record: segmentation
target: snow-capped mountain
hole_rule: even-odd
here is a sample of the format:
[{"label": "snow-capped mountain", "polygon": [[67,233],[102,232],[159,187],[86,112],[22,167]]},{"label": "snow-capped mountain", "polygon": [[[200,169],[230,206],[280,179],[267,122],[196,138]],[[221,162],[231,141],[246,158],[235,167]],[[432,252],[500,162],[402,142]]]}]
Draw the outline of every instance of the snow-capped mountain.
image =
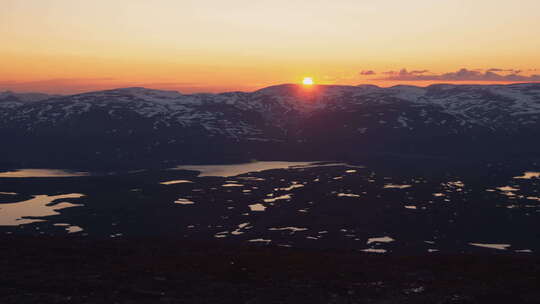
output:
[{"label": "snow-capped mountain", "polygon": [[4,164],[28,162],[38,165],[53,161],[72,161],[78,164],[102,162],[112,163],[145,161],[160,162],[235,161],[253,158],[352,158],[365,154],[397,153],[431,155],[450,155],[454,153],[532,153],[540,149],[536,139],[540,134],[540,84],[515,84],[511,85],[433,85],[428,87],[400,86],[384,88],[369,85],[355,86],[319,86],[279,85],[248,93],[242,92],[185,95],[174,91],[164,91],[141,88],[128,88],[86,93],[68,96],[23,95],[12,93],[0,93],[0,132],[6,147],[1,153]]}]

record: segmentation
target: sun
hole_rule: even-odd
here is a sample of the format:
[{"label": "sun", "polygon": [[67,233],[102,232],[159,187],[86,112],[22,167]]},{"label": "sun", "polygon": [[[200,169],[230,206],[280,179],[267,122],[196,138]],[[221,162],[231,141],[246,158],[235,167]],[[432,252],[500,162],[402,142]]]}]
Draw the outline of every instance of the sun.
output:
[{"label": "sun", "polygon": [[302,82],[304,86],[305,85],[313,85],[314,83],[313,79],[311,78],[313,77],[305,77]]}]

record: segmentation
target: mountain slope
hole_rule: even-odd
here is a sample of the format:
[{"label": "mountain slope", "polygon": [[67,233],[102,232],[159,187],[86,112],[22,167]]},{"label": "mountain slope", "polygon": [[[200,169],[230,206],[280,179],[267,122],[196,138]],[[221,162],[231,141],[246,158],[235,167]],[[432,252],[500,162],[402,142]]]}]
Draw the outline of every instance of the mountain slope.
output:
[{"label": "mountain slope", "polygon": [[278,85],[249,93],[239,92],[184,95],[177,92],[135,88],[118,89],[67,96],[58,96],[30,102],[22,100],[14,94],[0,95],[0,134],[7,144],[2,152],[2,166],[48,166],[62,164],[82,167],[127,165],[150,166],[178,163],[243,161],[254,158],[277,159],[353,159],[371,155],[424,155],[450,157],[456,154],[474,157],[536,154],[540,149],[536,139],[540,132],[540,84],[516,84],[512,85],[434,85],[424,88],[409,86],[382,88],[374,86],[316,86],[309,88],[296,85]]}]

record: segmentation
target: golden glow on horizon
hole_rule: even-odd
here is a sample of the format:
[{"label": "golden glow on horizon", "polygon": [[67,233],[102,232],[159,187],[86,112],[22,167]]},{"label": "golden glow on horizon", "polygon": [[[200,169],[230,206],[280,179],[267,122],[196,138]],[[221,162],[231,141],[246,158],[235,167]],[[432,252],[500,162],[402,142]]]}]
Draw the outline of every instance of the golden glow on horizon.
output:
[{"label": "golden glow on horizon", "polygon": [[[520,75],[540,74],[540,29],[538,25],[540,0],[520,0],[519,5],[505,0],[446,1],[412,0],[359,1],[355,0],[326,1],[312,0],[231,0],[227,1],[209,0],[102,0],[84,1],[62,0],[2,0],[0,6],[0,36],[2,40],[0,51],[0,90],[39,91],[54,93],[70,93],[130,86],[140,86],[185,92],[218,92],[236,90],[249,91],[280,83],[297,83],[307,71],[320,84],[336,84],[353,85],[364,83],[388,86],[399,84],[426,85],[445,81],[382,80],[388,71],[398,71],[403,68],[413,71],[427,70],[435,74],[454,72],[461,68],[489,70],[493,68],[521,70]],[[479,80],[466,83],[485,83]]]},{"label": "golden glow on horizon", "polygon": [[310,86],[314,84],[313,78],[311,77],[305,77],[302,82],[304,84],[302,85],[306,85]]}]

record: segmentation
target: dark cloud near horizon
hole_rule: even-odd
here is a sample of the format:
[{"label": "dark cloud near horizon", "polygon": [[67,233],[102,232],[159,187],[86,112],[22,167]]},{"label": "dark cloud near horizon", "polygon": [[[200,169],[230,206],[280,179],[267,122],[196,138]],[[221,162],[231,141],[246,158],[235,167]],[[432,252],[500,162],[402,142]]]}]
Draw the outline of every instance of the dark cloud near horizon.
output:
[{"label": "dark cloud near horizon", "polygon": [[409,72],[407,69],[402,69],[399,71],[388,71],[382,72],[382,74],[394,76],[397,75],[407,77],[405,76],[418,75],[424,74],[429,72],[429,70],[414,70]]},{"label": "dark cloud near horizon", "polygon": [[370,75],[376,75],[376,72],[372,70],[362,70],[360,73],[360,75],[365,75],[363,76]]},{"label": "dark cloud near horizon", "polygon": [[491,68],[486,71],[488,72],[504,72],[509,73],[518,74],[522,72],[522,70],[510,69],[509,69]]},{"label": "dark cloud near horizon", "polygon": [[[457,70],[459,71],[440,74],[426,74],[428,70],[416,71],[408,71],[407,69],[403,69],[398,72],[392,71],[384,72],[382,73],[388,76],[377,80],[400,81],[483,81],[506,82],[517,82],[540,81],[540,75],[536,74],[527,76],[523,75],[519,75],[520,70],[508,69],[507,70],[494,68],[486,70],[485,72],[476,70],[471,70],[464,68]],[[510,74],[501,74],[501,72],[505,72]]]}]

